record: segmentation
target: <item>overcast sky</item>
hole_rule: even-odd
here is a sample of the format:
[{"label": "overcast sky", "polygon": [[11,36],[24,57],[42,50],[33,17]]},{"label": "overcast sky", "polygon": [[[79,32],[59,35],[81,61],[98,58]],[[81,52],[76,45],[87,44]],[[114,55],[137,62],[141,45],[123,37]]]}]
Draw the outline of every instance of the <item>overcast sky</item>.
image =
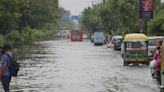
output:
[{"label": "overcast sky", "polygon": [[83,8],[87,8],[87,7],[92,5],[92,1],[95,1],[93,0],[59,0],[59,5],[63,7],[67,10],[71,11],[72,15],[78,15],[85,9]]},{"label": "overcast sky", "polygon": [[[97,1],[95,0],[59,0],[59,5],[66,9],[67,10],[71,11],[71,14],[74,15],[78,15],[85,9],[83,8],[88,8],[86,7],[91,6],[93,1]],[[164,0],[162,0],[163,1],[164,3]]]}]

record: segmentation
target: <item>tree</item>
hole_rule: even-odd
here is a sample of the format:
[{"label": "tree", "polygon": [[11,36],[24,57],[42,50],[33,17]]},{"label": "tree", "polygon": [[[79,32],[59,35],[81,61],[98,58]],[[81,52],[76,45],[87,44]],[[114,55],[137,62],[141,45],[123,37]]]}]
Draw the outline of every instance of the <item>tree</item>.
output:
[{"label": "tree", "polygon": [[85,10],[82,14],[81,18],[82,20],[81,21],[83,26],[85,26],[88,31],[92,32],[97,31],[101,31],[101,30],[103,27],[101,20],[101,16],[100,18],[98,10],[99,12],[100,8],[100,7],[96,5],[94,6],[92,7],[94,8],[89,7],[86,9]]},{"label": "tree", "polygon": [[17,22],[18,24],[18,19],[20,15],[18,12],[17,4],[17,0],[11,0],[13,1],[9,0],[0,0],[0,28],[1,28],[0,32],[4,34],[5,34],[9,32],[18,28]]},{"label": "tree", "polygon": [[59,18],[58,7],[58,0],[0,0],[0,26],[1,30],[0,33],[6,34],[14,30],[18,30],[21,32],[24,27],[29,26],[34,29],[46,29],[51,30],[51,28],[55,25],[57,25],[57,22]]},{"label": "tree", "polygon": [[157,6],[159,6],[161,7],[158,7],[158,11],[157,9],[156,12],[154,16],[154,20],[153,18],[149,23],[149,30],[148,30],[151,36],[152,35],[164,35],[164,3],[162,3]]},{"label": "tree", "polygon": [[[105,2],[95,5],[94,5],[90,8],[85,9],[82,14],[82,19],[81,21],[86,30],[90,30],[95,28],[95,26],[97,27],[100,23],[101,25],[100,30],[106,32],[110,34],[123,34],[128,32],[129,33],[140,32],[142,24],[141,23],[139,17],[139,0],[105,0]],[[160,4],[160,0],[156,0],[154,1],[155,5],[155,9],[154,14],[157,15],[160,11],[162,14],[164,7]],[[162,26],[162,25],[163,24],[159,25]],[[96,21],[97,20],[99,21]]]},{"label": "tree", "polygon": [[76,23],[72,20],[71,19],[69,20],[62,20],[62,16],[71,16],[71,15],[70,11],[67,10],[61,7],[59,7],[59,14],[60,18],[59,23],[59,29],[64,30],[69,30],[77,28],[76,27]]}]

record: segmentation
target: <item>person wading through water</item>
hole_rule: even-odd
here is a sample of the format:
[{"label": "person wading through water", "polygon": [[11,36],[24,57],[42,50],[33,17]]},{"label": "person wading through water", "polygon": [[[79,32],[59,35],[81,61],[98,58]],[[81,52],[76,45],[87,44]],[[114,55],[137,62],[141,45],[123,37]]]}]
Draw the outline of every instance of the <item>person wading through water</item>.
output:
[{"label": "person wading through water", "polygon": [[2,50],[3,57],[2,55],[2,62],[0,70],[0,78],[5,92],[10,92],[10,88],[9,90],[10,86],[10,83],[12,75],[11,74],[9,70],[9,66],[11,65],[11,60],[9,56],[7,55],[10,55],[12,57],[11,47],[10,44],[4,44],[2,48],[3,52]]}]

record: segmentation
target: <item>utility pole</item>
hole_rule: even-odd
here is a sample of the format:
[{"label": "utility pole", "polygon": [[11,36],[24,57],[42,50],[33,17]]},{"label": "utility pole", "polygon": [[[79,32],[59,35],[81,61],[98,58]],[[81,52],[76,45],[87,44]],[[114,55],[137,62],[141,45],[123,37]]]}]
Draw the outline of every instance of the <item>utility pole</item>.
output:
[{"label": "utility pole", "polygon": [[145,20],[144,23],[144,32],[147,36],[147,20]]},{"label": "utility pole", "polygon": [[103,3],[106,4],[107,0],[103,0]]}]

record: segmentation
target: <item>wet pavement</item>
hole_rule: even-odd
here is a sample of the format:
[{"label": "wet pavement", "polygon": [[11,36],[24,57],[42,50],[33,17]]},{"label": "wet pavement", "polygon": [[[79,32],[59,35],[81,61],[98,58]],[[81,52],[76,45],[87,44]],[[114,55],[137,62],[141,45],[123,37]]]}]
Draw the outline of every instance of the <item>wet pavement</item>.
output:
[{"label": "wet pavement", "polygon": [[133,65],[125,67],[123,65],[123,61],[121,57],[120,52],[114,51],[110,48],[108,48],[104,45],[105,46],[93,46],[93,44],[88,41],[80,42],[71,42],[68,40],[54,40],[50,41],[36,42],[37,48],[32,49],[31,56],[21,62],[21,68],[19,72],[19,76],[17,78],[13,78],[11,85],[11,91],[14,92],[159,92],[159,85],[157,85],[156,81],[151,78],[150,70],[148,66],[142,66],[144,65],[137,66],[133,66]]}]

